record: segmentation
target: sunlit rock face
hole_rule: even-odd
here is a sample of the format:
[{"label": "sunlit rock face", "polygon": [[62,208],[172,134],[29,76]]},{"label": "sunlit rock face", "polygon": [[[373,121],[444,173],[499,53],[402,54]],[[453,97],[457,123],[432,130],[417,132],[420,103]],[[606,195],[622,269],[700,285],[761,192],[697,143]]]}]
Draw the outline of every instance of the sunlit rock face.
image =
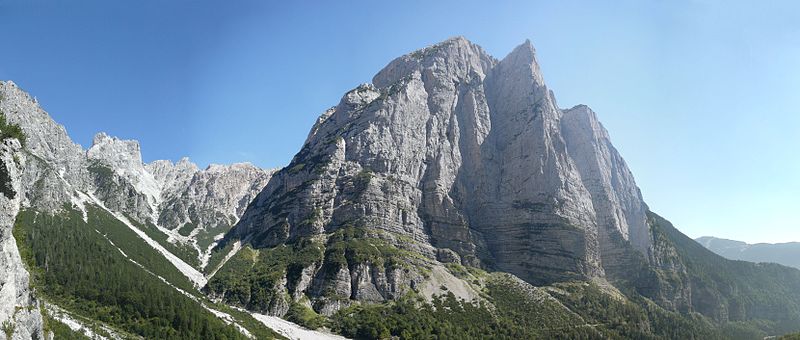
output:
[{"label": "sunlit rock face", "polygon": [[[372,83],[359,86],[344,95],[339,104],[321,115],[299,153],[287,167],[277,172],[250,206],[227,239],[242,240],[256,248],[267,248],[305,238],[328,235],[338,229],[356,226],[433,260],[445,254],[448,261],[509,272],[533,284],[602,276],[627,257],[647,258],[651,252],[651,239],[644,214],[647,209],[632,176],[592,111],[582,106],[567,110],[559,109],[540,72],[533,46],[527,41],[499,61],[479,47],[460,36],[395,59],[374,77]],[[389,276],[382,272],[372,283],[379,293],[351,294],[351,298],[373,300],[412,284],[413,275]],[[353,282],[363,282],[365,268],[357,266],[327,276],[317,273],[314,284],[352,290]]]},{"label": "sunlit rock face", "polygon": [[[10,339],[38,339],[43,337],[43,323],[38,301],[34,298],[30,283],[30,276],[23,263],[18,250],[17,245],[12,233],[16,216],[20,209],[22,185],[22,177],[21,173],[27,160],[24,154],[20,153],[21,147],[19,141],[14,138],[0,142],[0,185],[2,189],[0,196],[0,324],[13,327],[14,331]],[[6,339],[6,333],[1,333],[0,339]]]}]

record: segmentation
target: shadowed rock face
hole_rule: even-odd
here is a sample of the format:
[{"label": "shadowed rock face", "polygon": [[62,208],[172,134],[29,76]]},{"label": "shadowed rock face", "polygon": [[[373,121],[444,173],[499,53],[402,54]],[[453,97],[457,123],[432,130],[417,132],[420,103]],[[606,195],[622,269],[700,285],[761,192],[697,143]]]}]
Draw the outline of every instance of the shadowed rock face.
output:
[{"label": "shadowed rock face", "polygon": [[273,246],[353,225],[412,240],[402,245],[434,260],[439,249],[455,250],[463,264],[507,271],[535,284],[600,276],[621,257],[649,258],[651,239],[644,214],[647,209],[628,169],[592,111],[582,106],[562,112],[544,83],[531,42],[525,42],[499,62],[480,48],[459,36],[393,60],[368,83],[348,92],[337,106],[325,112],[312,129],[302,149],[287,167],[276,173],[263,191],[254,200],[227,239],[242,239],[257,248]]}]

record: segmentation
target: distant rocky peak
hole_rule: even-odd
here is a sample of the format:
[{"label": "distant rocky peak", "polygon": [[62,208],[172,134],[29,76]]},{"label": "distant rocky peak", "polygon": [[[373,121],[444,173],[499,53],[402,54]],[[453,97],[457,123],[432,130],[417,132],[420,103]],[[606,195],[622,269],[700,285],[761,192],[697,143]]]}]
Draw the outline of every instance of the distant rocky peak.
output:
[{"label": "distant rocky peak", "polygon": [[193,163],[186,157],[183,157],[179,162],[175,163],[169,160],[157,160],[150,162],[152,163],[145,164],[145,168],[155,176],[155,177],[160,178],[167,176],[173,172],[180,170],[184,170],[189,172],[193,172],[199,170],[197,166]]},{"label": "distant rocky peak", "polygon": [[145,169],[151,174],[159,185],[162,197],[177,193],[181,188],[185,187],[192,178],[199,170],[197,165],[190,161],[188,157],[182,157],[177,163],[167,160],[157,160],[145,165]]},{"label": "distant rocky peak", "polygon": [[215,173],[219,173],[233,171],[242,171],[261,170],[250,162],[239,162],[241,163],[223,164],[217,164],[211,163],[203,172]]},{"label": "distant rocky peak", "polygon": [[[102,132],[95,135],[92,145],[86,153],[90,162],[110,168],[116,175],[124,179],[134,187],[136,194],[145,196],[146,204],[136,204],[136,208],[126,207],[123,203],[119,204],[120,210],[127,211],[131,209],[136,210],[138,216],[148,216],[156,212],[156,207],[160,201],[163,184],[158,182],[154,176],[146,169],[142,161],[140,146],[138,141],[132,140],[122,140]],[[115,201],[124,202],[112,190],[102,193],[101,198],[108,202],[113,197]]]},{"label": "distant rocky peak", "polygon": [[109,165],[122,168],[139,167],[143,167],[140,145],[138,141],[134,140],[124,140],[110,136],[104,132],[100,132],[95,135],[93,139],[93,144],[86,153],[90,159],[94,159],[106,161]]}]

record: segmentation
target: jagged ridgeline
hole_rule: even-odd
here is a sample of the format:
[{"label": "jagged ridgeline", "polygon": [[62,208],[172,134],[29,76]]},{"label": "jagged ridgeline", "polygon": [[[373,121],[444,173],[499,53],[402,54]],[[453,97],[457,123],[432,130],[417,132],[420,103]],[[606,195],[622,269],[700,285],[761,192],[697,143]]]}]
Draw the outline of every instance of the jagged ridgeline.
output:
[{"label": "jagged ridgeline", "polygon": [[56,124],[34,99],[11,82],[0,82],[0,237],[0,339],[81,339],[85,338],[116,339],[217,339],[278,338],[282,337],[246,313],[209,301],[199,290],[206,282],[202,271],[212,246],[237,220],[253,196],[263,188],[272,172],[247,164],[217,165],[201,170],[185,158],[177,163],[162,160],[147,164],[142,162],[138,143],[98,134],[90,150],[85,150],[71,140],[62,126]]},{"label": "jagged ridgeline", "polygon": [[340,103],[322,114],[290,164],[276,173],[250,204],[241,219],[212,252],[209,265],[215,274],[203,290],[213,298],[251,310],[285,317],[312,327],[326,326],[359,338],[402,337],[526,337],[579,336],[709,338],[736,336],[755,338],[800,329],[800,273],[786,267],[727,261],[701,248],[648,210],[631,173],[593,111],[584,105],[561,110],[544,82],[531,42],[525,42],[500,61],[463,38],[454,38],[393,60],[368,83],[345,94]]}]

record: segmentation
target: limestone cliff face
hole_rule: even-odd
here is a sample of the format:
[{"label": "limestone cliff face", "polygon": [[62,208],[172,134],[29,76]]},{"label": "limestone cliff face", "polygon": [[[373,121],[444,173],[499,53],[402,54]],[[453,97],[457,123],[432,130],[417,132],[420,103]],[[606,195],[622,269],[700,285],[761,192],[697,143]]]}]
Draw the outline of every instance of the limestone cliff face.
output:
[{"label": "limestone cliff face", "polygon": [[82,147],[71,140],[63,126],[58,124],[39,106],[38,101],[10,81],[0,82],[0,109],[5,115],[9,123],[18,124],[27,136],[26,148],[21,152],[30,156],[25,168],[22,172],[22,185],[35,190],[25,190],[22,199],[23,206],[33,206],[46,211],[58,210],[66,203],[71,202],[75,190],[88,190],[91,184],[85,152]]},{"label": "limestone cliff face", "polygon": [[633,262],[644,260],[653,261],[653,243],[647,223],[646,213],[648,209],[630,171],[622,158],[611,143],[607,132],[591,109],[583,104],[564,111],[561,120],[561,130],[570,156],[574,161],[581,178],[584,187],[589,191],[597,220],[600,245],[600,252],[604,268],[608,277],[614,280],[630,278],[629,272]]},{"label": "limestone cliff face", "polygon": [[[257,196],[228,238],[243,240],[257,248],[270,247],[316,235],[327,235],[339,229],[354,226],[370,230],[404,249],[412,250],[429,258],[504,271],[535,284],[602,276],[619,261],[631,258],[648,261],[652,242],[644,213],[647,208],[626,165],[610,143],[608,135],[588,108],[559,109],[539,70],[533,46],[527,41],[499,61],[460,36],[393,60],[368,83],[346,93],[338,105],[320,116],[303,146],[290,165],[275,174],[264,190]],[[332,286],[360,280],[352,265],[340,273],[315,279],[333,281]],[[397,288],[412,284],[401,279],[388,285]]]},{"label": "limestone cliff face", "polygon": [[[12,234],[15,218],[20,208],[23,187],[21,181],[26,158],[20,151],[21,147],[18,140],[4,140],[0,146],[0,177],[2,189],[0,196],[0,324],[13,327],[13,332],[10,339],[44,339],[42,317],[39,311],[39,303],[34,297],[30,287],[30,278],[20,256],[15,239]],[[6,334],[0,331],[0,339],[6,339]]]}]

